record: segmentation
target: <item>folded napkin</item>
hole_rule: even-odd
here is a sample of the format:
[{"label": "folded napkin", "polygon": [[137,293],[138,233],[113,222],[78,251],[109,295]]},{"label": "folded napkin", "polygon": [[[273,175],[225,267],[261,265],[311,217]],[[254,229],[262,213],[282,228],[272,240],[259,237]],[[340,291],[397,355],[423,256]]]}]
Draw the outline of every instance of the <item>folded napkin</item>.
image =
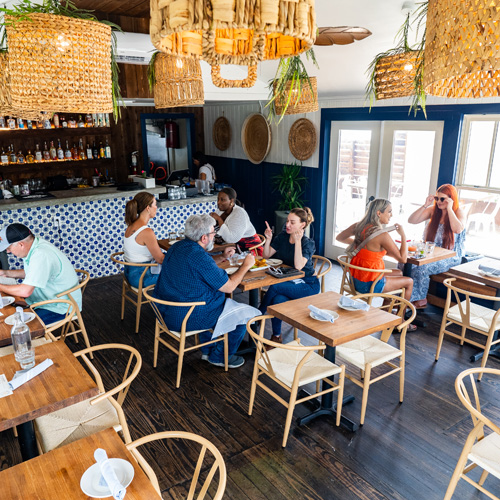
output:
[{"label": "folded napkin", "polygon": [[[99,465],[102,476],[101,478],[100,485],[103,486],[107,485],[112,495],[115,500],[123,500],[126,493],[126,489],[119,481],[105,450],[98,448],[94,453],[94,457]],[[105,483],[101,483],[103,479]]]},{"label": "folded napkin", "polygon": [[4,199],[10,199],[14,197],[14,196],[9,190],[3,189],[2,192]]},{"label": "folded napkin", "polygon": [[0,374],[0,398],[13,394],[8,381],[7,380],[5,375],[4,374]]},{"label": "folded napkin", "polygon": [[479,270],[480,270],[484,272],[493,276],[497,276],[500,277],[500,268],[498,268],[487,266],[483,264],[481,264],[478,266]]},{"label": "folded napkin", "polygon": [[358,300],[356,300],[346,296],[341,296],[339,303],[342,306],[367,311],[371,308],[370,307],[366,302]]},{"label": "folded napkin", "polygon": [[46,360],[39,364],[28,370],[22,371],[17,372],[9,384],[11,389],[14,390],[28,381],[41,373],[51,366],[54,362],[50,359],[46,359]]},{"label": "folded napkin", "polygon": [[329,321],[334,324],[334,316],[329,312],[323,309],[318,308],[312,305],[309,305],[309,310],[314,313],[314,315],[318,318],[322,320]]}]

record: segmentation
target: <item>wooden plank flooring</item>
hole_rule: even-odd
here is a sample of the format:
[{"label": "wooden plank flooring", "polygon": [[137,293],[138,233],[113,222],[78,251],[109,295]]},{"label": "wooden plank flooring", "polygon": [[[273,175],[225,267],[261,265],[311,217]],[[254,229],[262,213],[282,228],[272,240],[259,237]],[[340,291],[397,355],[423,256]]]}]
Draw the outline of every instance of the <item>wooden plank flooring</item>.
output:
[{"label": "wooden plank flooring", "polygon": [[[264,392],[258,390],[252,418],[247,415],[253,356],[247,354],[245,366],[228,372],[200,360],[199,350],[186,355],[180,389],[174,390],[177,357],[165,348],[160,348],[158,368],[152,369],[154,317],[148,306],[143,307],[140,334],[134,334],[134,310],[127,304],[125,320],[120,322],[121,278],[115,277],[91,281],[84,295],[84,318],[92,344],[119,342],[135,346],[144,358],[141,373],[133,383],[124,407],[133,438],[163,430],[187,430],[203,435],[217,446],[224,457],[229,472],[225,498],[239,500],[322,500],[431,500],[443,497],[465,439],[472,426],[470,417],[459,402],[454,389],[454,379],[459,372],[472,366],[468,359],[476,349],[445,339],[440,360],[435,364],[434,357],[441,314],[439,309],[425,311],[430,327],[408,334],[405,397],[403,405],[398,403],[398,377],[389,377],[371,387],[365,424],[356,434],[337,428],[330,419],[316,420],[300,428],[293,422],[286,450],[281,448],[286,409]],[[155,445],[143,452],[155,466],[165,499],[185,499],[187,484],[183,475],[188,468],[192,450],[173,446],[174,460],[163,446]],[[480,386],[486,404],[483,408],[493,417],[500,417],[500,383],[484,377]],[[18,445],[11,431],[0,433],[0,469],[6,468],[20,461]],[[359,422],[361,390],[347,380],[345,392],[354,394],[357,400],[343,409],[343,414]],[[454,499],[484,498],[462,480],[455,494]],[[327,289],[338,290],[339,269],[335,265],[327,282]],[[105,383],[116,375],[115,365],[105,366],[97,362],[103,372]],[[485,485],[500,495],[500,482],[490,477]],[[75,352],[81,345],[68,338],[67,343]],[[294,415],[302,415],[308,412],[308,407],[298,407]],[[284,328],[285,340],[293,337],[291,328]],[[487,366],[500,368],[499,360],[491,359]],[[245,294],[238,294],[236,300],[247,300]]]}]

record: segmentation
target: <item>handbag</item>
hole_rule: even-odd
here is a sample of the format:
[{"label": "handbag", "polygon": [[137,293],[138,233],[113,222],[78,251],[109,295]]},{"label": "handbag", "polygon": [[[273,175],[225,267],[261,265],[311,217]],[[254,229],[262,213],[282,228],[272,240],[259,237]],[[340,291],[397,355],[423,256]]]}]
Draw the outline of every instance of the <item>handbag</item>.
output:
[{"label": "handbag", "polygon": [[346,254],[351,258],[355,256],[369,241],[385,232],[390,232],[396,229],[395,225],[379,229],[370,235],[366,238],[356,247],[354,242],[349,245],[346,249]]}]

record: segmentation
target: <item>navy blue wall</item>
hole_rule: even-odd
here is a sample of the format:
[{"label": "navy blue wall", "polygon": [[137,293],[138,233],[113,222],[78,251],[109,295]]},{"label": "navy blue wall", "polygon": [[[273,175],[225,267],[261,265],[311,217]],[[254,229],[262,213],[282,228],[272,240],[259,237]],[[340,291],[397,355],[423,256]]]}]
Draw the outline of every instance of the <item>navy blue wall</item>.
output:
[{"label": "navy blue wall", "polygon": [[[322,109],[321,115],[319,168],[304,168],[303,173],[308,178],[305,197],[307,204],[312,210],[316,220],[313,226],[317,252],[323,254],[324,244],[329,161],[331,123],[335,121],[402,121],[425,120],[423,113],[419,112],[417,116],[408,113],[408,106],[372,108],[371,112],[366,108],[338,108]],[[237,191],[239,199],[244,203],[257,232],[263,233],[265,220],[274,222],[274,211],[277,207],[277,193],[273,193],[272,184],[272,176],[279,172],[282,165],[271,163],[253,164],[247,160],[210,157],[210,162],[216,169],[218,181],[230,184]],[[438,185],[455,182],[457,165],[459,140],[464,114],[500,114],[500,104],[468,104],[466,105],[439,105],[427,106],[427,121],[435,120],[444,121],[443,139],[438,180]]]}]

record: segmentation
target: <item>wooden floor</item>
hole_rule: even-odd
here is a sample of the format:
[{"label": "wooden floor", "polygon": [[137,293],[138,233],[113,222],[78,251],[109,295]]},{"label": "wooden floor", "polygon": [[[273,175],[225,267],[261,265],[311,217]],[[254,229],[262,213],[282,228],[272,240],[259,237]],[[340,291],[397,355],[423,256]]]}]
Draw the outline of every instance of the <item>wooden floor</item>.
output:
[{"label": "wooden floor", "polygon": [[[158,368],[152,369],[154,318],[149,306],[144,308],[139,335],[134,333],[133,307],[127,306],[125,321],[120,321],[120,277],[92,280],[86,290],[84,300],[84,317],[92,344],[118,342],[130,344],[139,349],[143,358],[143,366],[139,377],[134,381],[124,406],[133,439],[159,430],[187,430],[203,435],[215,444],[222,453],[228,470],[227,499],[290,500],[301,499],[355,500],[362,499],[429,500],[442,499],[471,424],[471,420],[454,393],[454,379],[459,372],[472,366],[468,358],[476,349],[445,340],[440,360],[435,364],[434,356],[440,319],[440,311],[426,313],[431,326],[408,335],[405,402],[398,404],[398,377],[390,377],[371,387],[365,424],[356,434],[336,427],[330,419],[320,419],[300,428],[293,422],[286,450],[281,447],[285,409],[264,392],[258,390],[253,417],[247,415],[253,358],[247,354],[245,366],[227,372],[200,360],[201,354],[197,351],[186,356],[180,390],[174,390],[176,357],[164,348],[160,352]],[[162,449],[155,447],[145,454],[156,464],[164,499],[185,498],[186,483],[178,477],[186,465],[178,449],[176,459],[162,457]],[[11,431],[0,433],[0,466],[2,470],[20,461],[19,449]],[[487,403],[483,409],[493,416],[500,417],[500,385],[485,377],[480,385]],[[359,422],[361,390],[347,380],[346,391],[358,397],[354,403],[344,408],[343,414]],[[462,480],[456,492],[454,499],[485,498]],[[326,288],[338,290],[338,268],[333,269]],[[490,476],[485,485],[500,494],[500,483]],[[500,369],[500,361],[491,359],[487,365]],[[115,365],[108,366],[106,376],[112,377]],[[308,408],[297,408],[296,415],[305,414]],[[78,347],[71,339],[67,344],[75,351]],[[285,340],[293,335],[287,328]],[[247,300],[242,293],[236,300]]]}]

